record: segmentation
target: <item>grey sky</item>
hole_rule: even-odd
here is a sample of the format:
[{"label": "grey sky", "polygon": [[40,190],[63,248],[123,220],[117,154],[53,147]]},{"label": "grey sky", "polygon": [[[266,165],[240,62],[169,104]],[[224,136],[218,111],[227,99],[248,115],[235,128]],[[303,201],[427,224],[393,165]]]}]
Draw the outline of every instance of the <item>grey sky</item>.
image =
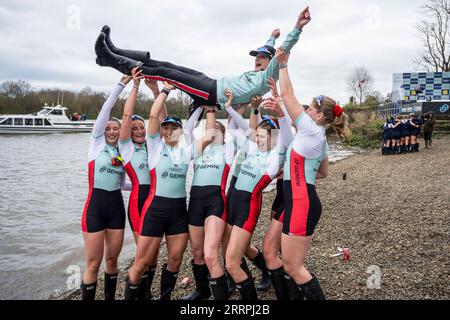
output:
[{"label": "grey sky", "polygon": [[112,29],[112,38],[119,47],[150,50],[155,59],[168,61],[199,70],[214,78],[238,74],[253,69],[253,58],[248,55],[249,51],[263,45],[274,28],[280,28],[282,32],[278,45],[282,42],[295,23],[297,15],[307,4],[311,7],[312,21],[305,29],[298,44],[293,49],[289,66],[296,92],[302,102],[309,103],[312,97],[323,93],[345,103],[349,96],[345,81],[354,66],[364,65],[374,76],[376,89],[384,95],[392,89],[392,73],[418,70],[412,61],[417,55],[419,43],[415,26],[423,0],[401,1],[314,0],[309,2],[284,0],[271,1],[251,0],[229,0],[220,2],[203,0],[101,1],[74,0],[68,1],[10,1],[0,0],[0,81],[21,79],[30,81],[34,88],[61,88],[75,90],[88,86],[100,90],[108,91],[121,75],[111,68],[101,68],[95,64],[94,42],[103,24],[109,24]]}]

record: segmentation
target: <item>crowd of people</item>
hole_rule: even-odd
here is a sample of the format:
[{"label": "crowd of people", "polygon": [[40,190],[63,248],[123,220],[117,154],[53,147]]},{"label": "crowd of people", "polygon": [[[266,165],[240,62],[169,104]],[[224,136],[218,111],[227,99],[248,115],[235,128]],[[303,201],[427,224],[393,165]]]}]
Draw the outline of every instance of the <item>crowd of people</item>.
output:
[{"label": "crowd of people", "polygon": [[425,143],[425,148],[431,148],[432,144],[432,137],[434,128],[436,121],[434,118],[433,113],[427,113],[420,116],[418,114],[400,115],[387,119],[383,126],[382,137],[384,142],[382,148],[382,155],[390,155],[410,153],[419,152],[420,146],[419,141],[419,137],[421,133],[421,129],[423,126],[423,136]]},{"label": "crowd of people", "polygon": [[[193,258],[191,262],[196,288],[185,300],[209,299],[226,300],[236,288],[242,300],[257,300],[257,290],[267,290],[272,285],[278,300],[312,300],[325,299],[325,294],[316,276],[306,269],[304,262],[308,253],[311,239],[322,212],[322,207],[315,188],[315,180],[326,178],[328,171],[326,128],[332,127],[342,140],[349,136],[348,118],[344,111],[333,99],[322,95],[315,97],[309,105],[300,104],[295,96],[288,69],[289,54],[311,17],[308,7],[299,14],[295,26],[279,49],[275,50],[275,41],[281,33],[275,29],[266,45],[250,52],[255,58],[255,70],[237,76],[215,80],[198,71],[151,59],[148,52],[119,49],[111,41],[109,27],[105,26],[96,42],[97,64],[112,67],[125,74],[107,99],[95,123],[89,150],[89,190],[82,218],[82,226],[87,264],[81,286],[83,300],[93,300],[95,296],[100,265],[105,259],[104,290],[106,300],[115,300],[118,271],[117,263],[123,243],[126,213],[121,190],[131,190],[128,208],[128,218],[136,243],[136,254],[125,283],[125,300],[153,299],[152,286],[163,237],[168,251],[161,272],[159,300],[169,300],[176,285],[179,270],[189,241]],[[260,249],[250,242],[262,208],[263,191],[274,178],[278,179],[277,196],[272,208],[272,219]],[[188,93],[193,99],[191,115],[184,127],[179,117],[166,115],[165,101],[175,88]],[[149,111],[149,121],[146,128],[143,118],[133,112],[142,80],[152,90],[155,100]],[[129,82],[134,84],[125,105],[122,120],[109,117],[118,97]],[[187,169],[192,160],[195,167],[188,205],[186,191]],[[262,279],[257,287],[246,261],[246,257],[262,271]],[[216,108],[226,110],[229,116],[227,129],[215,116]],[[207,121],[201,138],[196,138],[192,132],[204,115]],[[241,116],[247,108],[251,109],[249,123]],[[226,186],[233,162],[235,167],[228,190]],[[261,115],[262,110],[269,111],[273,116]],[[269,90],[272,97],[261,99]],[[157,81],[163,82],[163,89],[159,89]]]}]

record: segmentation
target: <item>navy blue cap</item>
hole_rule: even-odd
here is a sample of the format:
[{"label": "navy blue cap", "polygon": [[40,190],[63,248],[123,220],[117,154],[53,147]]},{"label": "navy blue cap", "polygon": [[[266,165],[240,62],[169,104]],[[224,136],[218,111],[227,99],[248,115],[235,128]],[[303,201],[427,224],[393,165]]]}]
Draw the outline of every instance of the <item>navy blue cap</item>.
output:
[{"label": "navy blue cap", "polygon": [[268,56],[271,60],[275,55],[275,51],[276,52],[275,48],[271,46],[266,45],[264,46],[259,48],[255,50],[250,51],[249,55],[250,54],[252,56],[256,56],[259,54],[264,54]]},{"label": "navy blue cap", "polygon": [[180,118],[173,116],[168,116],[170,117],[166,117],[162,120],[161,125],[168,124],[174,124],[182,128],[182,122]]}]

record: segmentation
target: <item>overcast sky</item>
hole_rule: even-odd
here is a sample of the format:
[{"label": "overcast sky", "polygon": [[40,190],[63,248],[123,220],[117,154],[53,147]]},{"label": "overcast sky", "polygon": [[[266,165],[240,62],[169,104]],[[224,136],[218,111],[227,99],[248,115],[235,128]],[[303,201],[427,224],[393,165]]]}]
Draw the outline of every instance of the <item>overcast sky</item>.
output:
[{"label": "overcast sky", "polygon": [[28,80],[34,89],[55,88],[78,90],[88,86],[98,90],[109,91],[121,75],[111,68],[101,68],[95,64],[94,42],[102,26],[106,24],[111,26],[113,40],[118,47],[150,50],[152,57],[193,68],[203,72],[213,78],[236,75],[254,68],[254,58],[248,55],[249,51],[263,45],[274,28],[280,28],[282,33],[277,45],[281,44],[288,32],[293,28],[298,14],[306,5],[310,6],[312,21],[306,26],[298,44],[293,49],[289,64],[290,72],[299,100],[307,103],[317,94],[325,94],[345,103],[350,95],[346,85],[346,78],[355,66],[365,66],[372,74],[375,80],[375,88],[384,95],[392,90],[392,73],[416,71],[413,60],[417,55],[419,41],[415,26],[424,0],[382,0],[376,1],[354,0],[337,1],[325,0],[298,1],[286,0],[229,0],[225,1],[191,0],[127,0],[89,1],[81,0],[62,1],[0,0],[0,82],[7,80]]}]

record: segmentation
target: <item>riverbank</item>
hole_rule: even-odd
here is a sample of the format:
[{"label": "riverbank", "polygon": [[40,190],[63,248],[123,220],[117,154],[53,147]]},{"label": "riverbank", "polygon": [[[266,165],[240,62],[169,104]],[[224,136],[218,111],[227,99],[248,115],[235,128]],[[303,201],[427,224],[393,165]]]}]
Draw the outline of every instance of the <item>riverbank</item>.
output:
[{"label": "riverbank", "polygon": [[[328,299],[450,299],[450,237],[449,233],[450,217],[449,199],[450,189],[450,168],[448,164],[450,157],[450,136],[434,141],[433,149],[423,149],[418,153],[393,156],[381,156],[379,150],[355,155],[330,166],[328,178],[317,183],[317,188],[324,210],[313,240],[306,267],[318,275]],[[260,247],[264,233],[269,223],[270,209],[275,191],[264,194],[263,209],[252,242]],[[178,298],[193,290],[193,283],[187,288],[181,288],[179,284],[185,275],[193,278],[190,266],[191,255],[189,247],[186,252],[173,298]],[[160,268],[165,259],[166,249],[163,245],[160,255],[159,268],[153,284],[153,293],[158,296]],[[350,247],[351,260],[346,263],[340,257],[330,258],[337,251],[337,247]],[[367,284],[369,277],[374,280],[374,275],[366,272],[380,268],[379,289],[369,288]],[[131,260],[120,273],[117,299],[122,299],[126,270]],[[264,294],[258,293],[260,299],[274,299],[274,294],[271,290]],[[102,299],[103,284],[100,278],[96,299]],[[62,298],[71,299],[80,299],[80,293],[76,292]],[[259,282],[259,272],[249,263],[251,270]],[[343,170],[347,172],[347,181],[342,179]]]}]

